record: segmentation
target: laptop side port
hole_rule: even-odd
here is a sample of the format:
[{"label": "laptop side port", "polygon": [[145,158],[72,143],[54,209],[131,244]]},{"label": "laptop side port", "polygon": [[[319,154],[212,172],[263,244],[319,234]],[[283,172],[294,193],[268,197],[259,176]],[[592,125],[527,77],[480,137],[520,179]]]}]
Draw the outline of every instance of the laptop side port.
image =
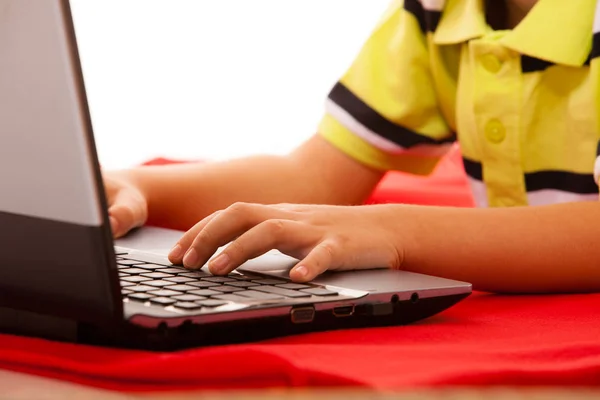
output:
[{"label": "laptop side port", "polygon": [[291,313],[290,311],[291,321],[296,324],[307,323],[313,322],[315,314],[315,310],[313,306],[302,306],[298,307],[292,308]]},{"label": "laptop side port", "polygon": [[346,317],[350,316],[354,314],[354,305],[351,305],[347,306],[342,306],[333,308],[333,312],[334,316],[339,317]]}]

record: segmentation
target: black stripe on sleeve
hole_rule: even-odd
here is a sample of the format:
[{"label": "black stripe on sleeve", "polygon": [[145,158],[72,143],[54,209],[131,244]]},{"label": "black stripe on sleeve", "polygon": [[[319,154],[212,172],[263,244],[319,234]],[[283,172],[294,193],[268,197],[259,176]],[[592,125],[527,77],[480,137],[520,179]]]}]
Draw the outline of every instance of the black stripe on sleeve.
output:
[{"label": "black stripe on sleeve", "polygon": [[540,59],[524,55],[521,55],[521,68],[523,73],[543,71],[549,67],[555,65],[554,63]]},{"label": "black stripe on sleeve", "polygon": [[[583,194],[594,194],[598,193],[598,186],[595,181],[592,174],[584,174],[564,171],[552,170],[547,170],[528,173],[524,174],[525,185],[527,192],[549,189],[559,190],[572,193]],[[470,160],[463,157],[463,162],[466,174],[471,178],[481,181],[483,180],[482,165],[480,162]]]},{"label": "black stripe on sleeve", "polygon": [[600,57],[600,32],[596,32],[593,36],[592,49],[590,56],[591,60],[595,58]]},{"label": "black stripe on sleeve", "polygon": [[341,83],[338,82],[333,88],[329,95],[329,99],[347,112],[358,122],[368,129],[382,137],[404,148],[409,148],[416,145],[424,144],[438,145],[455,142],[455,136],[440,140],[433,139],[391,122],[370,107],[359,98]]},{"label": "black stripe on sleeve", "polygon": [[463,163],[466,174],[470,177],[477,180],[482,181],[483,179],[482,168],[482,164],[478,162],[470,160],[464,157],[463,158]]},{"label": "black stripe on sleeve", "polygon": [[598,194],[598,186],[594,180],[593,174],[584,174],[562,171],[555,171],[541,171],[525,174],[525,183],[527,191],[533,191],[547,189],[555,189],[573,193],[584,194]]},{"label": "black stripe on sleeve", "polygon": [[441,18],[441,12],[437,11],[425,10],[419,0],[404,0],[404,9],[413,15],[414,15],[418,22],[421,30],[423,33],[430,32],[434,32],[438,25]]}]

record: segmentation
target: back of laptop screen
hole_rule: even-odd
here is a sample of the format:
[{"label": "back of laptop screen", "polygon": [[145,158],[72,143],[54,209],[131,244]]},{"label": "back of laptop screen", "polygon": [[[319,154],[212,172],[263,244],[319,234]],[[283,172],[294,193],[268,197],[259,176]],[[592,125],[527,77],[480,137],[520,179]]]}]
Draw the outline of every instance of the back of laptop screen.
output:
[{"label": "back of laptop screen", "polygon": [[102,226],[105,219],[99,175],[77,52],[74,42],[68,1],[59,0],[0,0],[0,305],[13,305],[18,298],[18,304],[36,311],[61,307],[67,315],[95,314],[113,314],[120,304],[112,304],[113,290],[109,281],[114,279],[106,272],[111,242]]}]

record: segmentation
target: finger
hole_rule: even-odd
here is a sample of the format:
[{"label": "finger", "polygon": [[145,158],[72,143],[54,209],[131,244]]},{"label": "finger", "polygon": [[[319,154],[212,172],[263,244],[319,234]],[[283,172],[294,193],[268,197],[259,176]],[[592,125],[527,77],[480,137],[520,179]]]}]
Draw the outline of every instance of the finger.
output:
[{"label": "finger", "polygon": [[315,230],[304,224],[295,221],[278,219],[271,219],[257,225],[241,235],[227,246],[222,252],[209,263],[209,268],[212,273],[218,275],[223,275],[227,274],[245,262],[251,259],[259,256],[273,249],[278,249],[287,252],[298,252],[314,243],[318,240],[318,235]]},{"label": "finger", "polygon": [[198,234],[203,228],[221,212],[220,210],[213,213],[206,217],[196,224],[183,235],[178,241],[175,245],[170,252],[168,256],[170,262],[174,264],[182,264],[183,258],[186,251],[191,245]]},{"label": "finger", "polygon": [[115,196],[114,203],[109,207],[108,212],[112,230],[114,237],[119,237],[125,234],[133,228],[143,225],[147,217],[147,211],[146,204],[136,196],[124,190]]},{"label": "finger", "polygon": [[248,230],[266,220],[273,219],[285,218],[285,214],[283,211],[270,207],[262,205],[241,203],[237,203],[228,208],[206,224],[204,228],[199,232],[188,249],[183,248],[186,252],[183,259],[183,263],[186,268],[199,268],[222,246],[233,240]]},{"label": "finger", "polygon": [[335,266],[334,262],[337,257],[338,249],[337,245],[331,241],[323,241],[313,248],[314,249],[290,271],[290,277],[293,281],[300,282],[306,282],[312,280],[327,270]]}]

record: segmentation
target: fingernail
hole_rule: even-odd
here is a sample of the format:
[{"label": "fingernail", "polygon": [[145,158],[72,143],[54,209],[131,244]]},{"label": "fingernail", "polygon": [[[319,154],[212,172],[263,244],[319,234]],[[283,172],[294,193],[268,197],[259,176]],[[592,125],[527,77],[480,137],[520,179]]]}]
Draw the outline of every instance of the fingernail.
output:
[{"label": "fingernail", "polygon": [[177,259],[181,258],[182,254],[182,249],[181,245],[177,244],[177,245],[173,247],[168,256],[171,259]]},{"label": "fingernail", "polygon": [[215,272],[219,272],[223,270],[228,266],[230,261],[230,257],[226,254],[225,253],[221,253],[210,262],[211,269],[215,271]]},{"label": "fingernail", "polygon": [[290,272],[300,277],[306,277],[308,273],[308,269],[305,266],[301,265],[296,267]]},{"label": "fingernail", "polygon": [[198,261],[199,258],[197,253],[195,249],[193,248],[188,251],[184,257],[183,262],[186,267],[194,267]]}]

